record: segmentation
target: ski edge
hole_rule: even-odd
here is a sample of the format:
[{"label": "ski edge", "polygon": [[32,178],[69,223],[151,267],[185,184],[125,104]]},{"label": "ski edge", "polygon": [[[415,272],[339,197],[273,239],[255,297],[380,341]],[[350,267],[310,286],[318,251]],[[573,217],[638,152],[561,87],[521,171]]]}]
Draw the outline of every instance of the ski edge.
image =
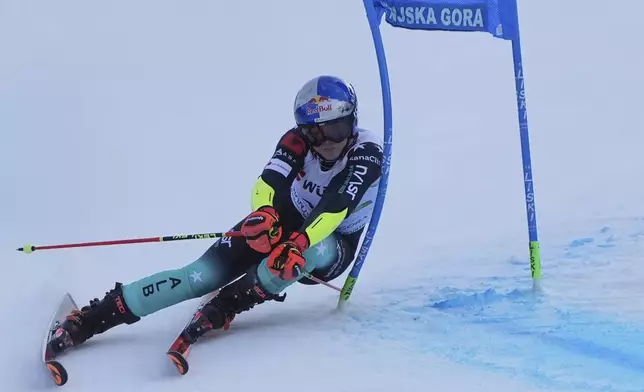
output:
[{"label": "ski edge", "polygon": [[175,366],[180,375],[185,375],[189,369],[189,364],[187,358],[190,350],[195,343],[188,343],[183,336],[183,332],[190,324],[194,317],[203,307],[207,303],[218,294],[219,290],[214,291],[209,293],[202,297],[196,309],[192,313],[182,329],[166,352],[166,354]]},{"label": "ski edge", "polygon": [[58,387],[66,384],[68,380],[68,373],[65,367],[60,362],[56,360],[56,356],[52,354],[49,348],[49,343],[53,334],[53,327],[55,323],[60,321],[59,318],[68,311],[70,307],[74,309],[78,308],[71,294],[65,293],[59,303],[49,320],[43,343],[41,355],[42,360],[53,381]]}]

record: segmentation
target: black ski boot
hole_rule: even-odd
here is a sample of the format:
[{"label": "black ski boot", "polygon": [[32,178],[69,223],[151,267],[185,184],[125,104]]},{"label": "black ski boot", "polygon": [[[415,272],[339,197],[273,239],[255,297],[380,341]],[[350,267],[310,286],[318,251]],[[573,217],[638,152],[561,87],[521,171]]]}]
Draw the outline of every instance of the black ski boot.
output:
[{"label": "black ski boot", "polygon": [[282,303],[285,300],[286,294],[280,296],[266,291],[259,281],[257,274],[257,266],[252,266],[243,277],[221,289],[217,295],[202,307],[201,311],[196,313],[192,321],[185,330],[188,339],[191,344],[211,330],[222,329],[227,330],[234,317],[241,312],[249,310],[255,306],[270,300],[275,300]]},{"label": "black ski boot", "polygon": [[90,301],[89,306],[85,306],[78,310],[72,311],[58,327],[50,343],[50,347],[55,353],[59,353],[68,349],[74,346],[80,345],[95,334],[99,334],[104,332],[111,328],[124,323],[131,324],[140,320],[140,318],[132,314],[123,299],[122,292],[122,284],[117,282],[115,288],[106,293],[105,297],[100,301],[96,298]]}]

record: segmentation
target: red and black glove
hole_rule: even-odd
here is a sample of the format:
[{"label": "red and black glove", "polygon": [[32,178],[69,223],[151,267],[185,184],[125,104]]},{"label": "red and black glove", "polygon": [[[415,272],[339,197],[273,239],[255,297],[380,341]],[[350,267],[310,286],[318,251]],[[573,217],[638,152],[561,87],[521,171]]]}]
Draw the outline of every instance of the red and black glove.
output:
[{"label": "red and black glove", "polygon": [[308,236],[304,233],[299,233],[295,232],[290,235],[288,240],[278,245],[273,249],[268,258],[268,267],[273,274],[284,280],[291,280],[295,279],[304,271],[305,259],[302,253],[311,245]]},{"label": "red and black glove", "polygon": [[256,251],[262,253],[270,253],[274,246],[278,244],[282,236],[282,229],[277,211],[273,207],[267,206],[263,206],[247,216],[240,229],[241,233],[245,236],[247,244]]}]

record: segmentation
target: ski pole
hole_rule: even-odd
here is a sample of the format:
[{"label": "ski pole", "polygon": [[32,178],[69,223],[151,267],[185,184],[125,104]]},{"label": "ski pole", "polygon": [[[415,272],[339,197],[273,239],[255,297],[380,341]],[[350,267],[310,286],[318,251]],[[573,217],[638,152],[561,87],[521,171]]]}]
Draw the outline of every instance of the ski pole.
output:
[{"label": "ski pole", "polygon": [[325,286],[340,292],[342,291],[341,288],[338,287],[322,280],[310,274],[306,273],[305,272],[305,276],[315,282],[319,284],[321,284]]},{"label": "ski pole", "polygon": [[[242,236],[241,232],[233,232],[207,233],[196,234],[178,235],[129,239],[105,241],[63,244],[55,245],[35,246],[28,244],[16,250],[29,254],[37,250],[44,250],[81,247],[101,246],[127,244],[159,242],[167,242],[185,240],[204,239],[208,239],[226,237],[235,237]],[[329,283],[323,281],[309,274],[305,274],[308,278],[314,281],[337,291],[341,291],[341,289]]]},{"label": "ski pole", "polygon": [[196,234],[176,235],[157,237],[138,238],[118,240],[64,244],[39,246],[35,246],[28,244],[23,247],[18,248],[17,250],[28,254],[38,250],[42,250],[68,248],[83,247],[100,246],[113,245],[156,242],[167,242],[184,240],[207,239],[226,237],[231,237],[242,236],[241,232],[235,232],[204,233]]}]

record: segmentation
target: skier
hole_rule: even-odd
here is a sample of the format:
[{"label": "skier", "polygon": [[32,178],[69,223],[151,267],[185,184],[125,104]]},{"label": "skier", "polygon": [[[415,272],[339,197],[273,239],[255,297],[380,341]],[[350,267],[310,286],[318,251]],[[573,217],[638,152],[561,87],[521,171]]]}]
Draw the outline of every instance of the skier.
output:
[{"label": "skier", "polygon": [[295,282],[311,285],[316,283],[304,275],[309,274],[325,282],[331,281],[342,274],[352,262],[362,233],[371,216],[377,194],[383,156],[382,141],[373,133],[358,127],[357,109],[358,103],[353,86],[337,77],[323,75],[308,81],[297,93],[294,104],[295,126],[283,134],[272,156],[257,179],[251,197],[252,212],[234,226],[243,236],[221,238],[208,248],[201,257],[180,269],[162,271],[125,285],[117,282],[100,302],[97,297],[86,306],[69,314],[56,332],[50,347],[56,352],[64,351],[118,325],[135,323],[145,316],[183,301],[200,297],[219,289],[219,293],[205,305],[185,330],[192,343],[209,330],[227,328],[236,315],[268,300],[284,301],[286,294],[279,294]]}]

